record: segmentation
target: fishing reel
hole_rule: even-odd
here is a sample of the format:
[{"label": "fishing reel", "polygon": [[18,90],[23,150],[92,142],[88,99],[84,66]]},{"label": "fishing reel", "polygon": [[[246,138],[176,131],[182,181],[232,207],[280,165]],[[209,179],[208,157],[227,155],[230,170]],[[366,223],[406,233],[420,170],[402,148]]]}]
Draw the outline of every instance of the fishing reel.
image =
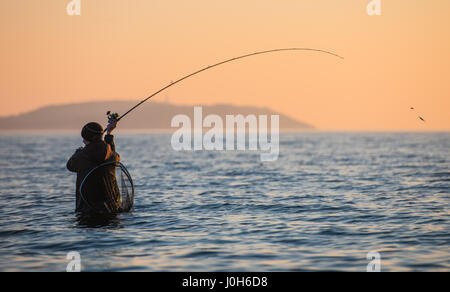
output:
[{"label": "fishing reel", "polygon": [[108,118],[108,122],[111,123],[115,121],[118,121],[119,117],[119,114],[117,113],[111,113],[111,111],[108,111],[106,114]]}]

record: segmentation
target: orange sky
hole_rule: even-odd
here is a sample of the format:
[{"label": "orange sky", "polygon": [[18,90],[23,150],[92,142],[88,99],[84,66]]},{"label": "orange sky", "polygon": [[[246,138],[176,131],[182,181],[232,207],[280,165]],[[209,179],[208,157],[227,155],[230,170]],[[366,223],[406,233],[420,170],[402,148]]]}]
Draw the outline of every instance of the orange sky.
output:
[{"label": "orange sky", "polygon": [[[310,47],[333,51],[343,56],[345,60],[310,52],[284,53],[260,56],[225,65],[181,83],[155,99],[163,101],[167,95],[171,102],[181,104],[203,104],[226,103],[267,106],[324,130],[450,130],[450,0],[382,0],[382,15],[369,17],[366,12],[367,0],[171,0],[81,0],[82,16],[68,16],[65,9],[70,0],[1,0],[0,5],[1,52],[0,57],[0,116],[15,114],[47,105],[98,100],[142,99],[171,81],[200,68],[228,58],[256,51],[285,47]],[[428,123],[421,123],[409,107],[413,105]]]}]

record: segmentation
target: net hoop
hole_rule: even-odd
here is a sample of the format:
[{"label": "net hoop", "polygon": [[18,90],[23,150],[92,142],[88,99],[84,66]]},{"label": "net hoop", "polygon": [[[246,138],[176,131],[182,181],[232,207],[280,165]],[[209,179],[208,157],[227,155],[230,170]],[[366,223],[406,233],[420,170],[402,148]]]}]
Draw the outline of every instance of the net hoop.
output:
[{"label": "net hoop", "polygon": [[127,178],[131,188],[131,193],[130,198],[126,198],[130,205],[126,206],[123,206],[124,199],[121,191],[120,194],[120,202],[121,208],[120,212],[126,212],[130,211],[134,204],[135,189],[133,181],[131,176],[129,172],[125,166],[120,162],[114,161],[103,163],[95,167],[88,172],[82,181],[79,188],[79,194],[82,199],[90,209],[95,210],[89,203],[87,199],[84,196],[82,190],[89,176],[97,170],[103,167],[113,165],[119,168],[126,177]]}]

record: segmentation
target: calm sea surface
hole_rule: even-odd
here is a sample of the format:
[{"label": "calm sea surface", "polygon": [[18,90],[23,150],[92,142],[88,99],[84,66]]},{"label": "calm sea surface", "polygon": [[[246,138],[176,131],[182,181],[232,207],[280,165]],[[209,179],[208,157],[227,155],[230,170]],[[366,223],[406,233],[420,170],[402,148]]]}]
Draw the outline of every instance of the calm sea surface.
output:
[{"label": "calm sea surface", "polygon": [[75,175],[65,170],[65,162],[82,143],[77,134],[0,134],[0,271],[65,271],[69,261],[65,257],[71,250],[81,254],[82,271],[311,271],[320,270],[365,271],[368,264],[367,253],[374,250],[381,254],[381,271],[450,271],[450,133],[315,133],[281,134],[279,161],[262,163],[257,152],[176,152],[171,149],[169,134],[116,134],[117,148],[137,187],[134,211],[106,220],[87,220],[74,214]]}]

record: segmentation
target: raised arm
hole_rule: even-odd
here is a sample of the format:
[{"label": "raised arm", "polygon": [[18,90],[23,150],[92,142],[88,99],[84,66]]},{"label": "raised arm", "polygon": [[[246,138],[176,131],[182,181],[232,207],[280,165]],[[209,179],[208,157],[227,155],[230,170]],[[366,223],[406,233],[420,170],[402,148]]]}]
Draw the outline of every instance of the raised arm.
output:
[{"label": "raised arm", "polygon": [[105,142],[111,146],[111,150],[115,152],[115,148],[114,137],[115,136],[111,135],[112,131],[117,127],[117,120],[112,120],[108,125],[106,129],[106,134],[104,140]]},{"label": "raised arm", "polygon": [[112,151],[115,152],[115,148],[114,137],[113,135],[107,134],[104,139],[105,143],[109,144],[110,146]]}]

